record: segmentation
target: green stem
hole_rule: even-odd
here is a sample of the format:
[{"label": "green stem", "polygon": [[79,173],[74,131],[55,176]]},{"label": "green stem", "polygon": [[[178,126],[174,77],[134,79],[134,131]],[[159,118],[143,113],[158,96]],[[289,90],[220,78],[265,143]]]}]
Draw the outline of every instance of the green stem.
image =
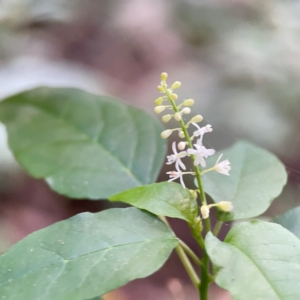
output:
[{"label": "green stem", "polygon": [[202,262],[201,261],[194,252],[190,249],[188,245],[186,244],[181,240],[180,239],[179,243],[188,256],[199,266],[202,266]]},{"label": "green stem", "polygon": [[223,223],[222,221],[217,221],[217,222],[213,230],[213,234],[216,236],[218,236],[219,233],[222,227]]},{"label": "green stem", "polygon": [[198,289],[198,288],[200,284],[200,280],[189,260],[183,249],[181,245],[179,244],[175,249],[181,261],[189,276],[194,286]]},{"label": "green stem", "polygon": [[204,256],[202,262],[203,262],[203,266],[201,269],[201,283],[199,291],[200,291],[200,299],[203,300],[208,300],[208,290],[210,282],[209,267],[209,263],[210,261],[208,256],[206,252],[205,251]]},{"label": "green stem", "polygon": [[[200,280],[189,260],[184,250],[183,249],[183,244],[185,245],[181,240],[178,245],[177,245],[175,249],[182,263],[192,282],[194,286],[198,289],[200,285]],[[171,227],[165,216],[159,216],[159,217],[167,226],[171,228]],[[187,244],[186,247],[188,248]],[[198,257],[197,258],[199,261]]]}]

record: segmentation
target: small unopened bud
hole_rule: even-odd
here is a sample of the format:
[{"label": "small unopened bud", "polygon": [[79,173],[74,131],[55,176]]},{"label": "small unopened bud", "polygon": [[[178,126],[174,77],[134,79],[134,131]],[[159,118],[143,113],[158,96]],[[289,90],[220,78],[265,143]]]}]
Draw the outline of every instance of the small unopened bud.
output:
[{"label": "small unopened bud", "polygon": [[164,99],[163,97],[160,97],[155,100],[155,104],[158,106],[161,105]]},{"label": "small unopened bud", "polygon": [[189,189],[190,193],[194,199],[197,199],[197,195],[198,195],[196,190],[190,190]]},{"label": "small unopened bud", "polygon": [[192,99],[189,99],[185,100],[182,104],[186,106],[190,106],[194,105],[194,100]]},{"label": "small unopened bud", "polygon": [[172,115],[170,114],[166,114],[168,115],[164,115],[162,118],[162,121],[165,123],[169,122],[172,117]]},{"label": "small unopened bud", "polygon": [[175,89],[180,88],[181,84],[181,82],[177,81],[176,81],[172,84],[171,89]]},{"label": "small unopened bud", "polygon": [[184,150],[186,146],[186,142],[182,142],[184,141],[178,143],[178,149],[180,150]]},{"label": "small unopened bud", "polygon": [[161,133],[161,137],[165,139],[169,137],[172,133],[172,130],[168,129],[169,130],[166,130]]},{"label": "small unopened bud", "polygon": [[180,114],[181,113],[177,112],[174,114],[174,118],[176,121],[180,121],[182,119]]},{"label": "small unopened bud", "polygon": [[181,112],[184,114],[190,114],[191,113],[191,109],[187,107],[184,108],[184,110],[183,108]]},{"label": "small unopened bud", "polygon": [[162,93],[166,91],[164,89],[160,84],[157,88],[158,91]]},{"label": "small unopened bud", "polygon": [[178,99],[178,95],[174,93],[173,92],[170,96],[173,100],[177,100]]},{"label": "small unopened bud", "polygon": [[221,202],[217,203],[217,207],[221,210],[225,212],[229,212],[232,211],[233,207],[232,202],[226,201],[219,201]]},{"label": "small unopened bud", "polygon": [[200,211],[201,209],[201,214],[203,218],[203,219],[207,219],[209,216],[210,211],[208,206],[207,205],[203,205],[202,207],[201,205]]},{"label": "small unopened bud", "polygon": [[161,73],[160,77],[162,81],[166,81],[167,77],[168,79],[168,74],[166,72],[162,72],[164,73]]},{"label": "small unopened bud", "polygon": [[179,131],[178,135],[180,138],[184,138],[185,136],[183,131]]},{"label": "small unopened bud", "polygon": [[193,117],[190,121],[191,124],[192,122],[195,123],[201,122],[203,119],[204,118],[200,115],[197,115]]},{"label": "small unopened bud", "polygon": [[158,114],[164,111],[166,107],[167,106],[157,106],[154,108],[154,112]]}]

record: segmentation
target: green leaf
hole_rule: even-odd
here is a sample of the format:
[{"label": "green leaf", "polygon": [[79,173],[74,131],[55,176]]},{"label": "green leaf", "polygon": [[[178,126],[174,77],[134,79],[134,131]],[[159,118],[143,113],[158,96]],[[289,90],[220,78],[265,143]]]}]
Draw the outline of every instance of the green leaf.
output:
[{"label": "green leaf", "polygon": [[[265,150],[245,142],[238,142],[232,147],[224,151],[223,159],[228,159],[231,163],[232,169],[229,177],[215,172],[210,172],[203,175],[203,183],[205,192],[209,194],[215,202],[226,201],[231,201],[233,204],[233,211],[230,213],[220,213],[217,217],[221,220],[226,221],[250,218],[260,215],[269,207],[271,203],[281,192],[287,180],[286,172],[283,164],[271,153]],[[215,162],[214,160],[208,160],[212,166]]]},{"label": "green leaf", "polygon": [[75,89],[63,88],[38,88],[11,97],[0,103],[0,119],[7,127],[10,147],[19,163],[33,176],[37,178],[44,178],[55,191],[73,198],[84,198],[95,199],[106,198],[118,192],[141,185],[155,182],[163,162],[166,151],[166,142],[159,136],[162,128],[157,120],[141,110],[127,105],[108,97],[95,95]]},{"label": "green leaf", "polygon": [[297,237],[300,239],[300,206],[299,206],[284,213],[284,214],[277,216],[272,221],[279,224],[291,232]]},{"label": "green leaf", "polygon": [[251,300],[255,299],[272,300],[291,300],[300,299],[300,241],[291,233],[279,225],[260,221],[251,221],[234,226],[230,231],[223,243],[210,233],[207,236],[205,241],[208,253],[215,267],[220,269],[215,279],[217,284],[230,292],[234,300]]},{"label": "green leaf", "polygon": [[188,190],[183,188],[181,185],[171,182],[163,182],[134,188],[113,196],[108,199],[111,201],[121,201],[132,205],[139,208],[144,209],[154,214],[164,216],[182,219],[192,223],[197,215],[198,206],[196,201]]},{"label": "green leaf", "polygon": [[116,208],[94,214],[90,213],[84,213],[36,232],[30,235],[15,245],[5,254],[0,257],[0,295],[7,300],[41,299],[46,300],[76,300],[89,299],[106,293],[125,284],[133,279],[146,277],[160,268],[168,258],[172,250],[178,243],[176,236],[165,224],[156,217],[148,213],[135,208],[120,209]]}]

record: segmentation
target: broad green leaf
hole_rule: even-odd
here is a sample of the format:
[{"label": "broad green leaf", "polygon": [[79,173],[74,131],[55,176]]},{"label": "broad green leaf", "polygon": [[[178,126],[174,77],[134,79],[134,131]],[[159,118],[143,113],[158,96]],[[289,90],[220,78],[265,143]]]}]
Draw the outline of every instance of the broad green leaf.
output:
[{"label": "broad green leaf", "polygon": [[296,207],[296,208],[290,210],[281,215],[277,216],[273,219],[273,222],[277,223],[289,230],[291,232],[300,239],[300,207]]},{"label": "broad green leaf", "polygon": [[36,232],[30,235],[15,245],[5,254],[0,257],[0,295],[7,300],[41,299],[46,300],[78,300],[89,299],[106,293],[125,284],[133,279],[146,277],[160,268],[169,256],[173,248],[177,245],[178,241],[173,232],[161,221],[153,215],[135,208],[120,209],[116,208],[94,214],[90,213],[84,213]]},{"label": "broad green leaf", "polygon": [[215,267],[219,270],[216,277],[216,283],[221,287],[227,290],[231,293],[233,300],[251,300],[255,299],[270,300],[293,300],[300,299],[300,241],[291,233],[279,225],[260,221],[251,221],[234,226],[230,231],[223,243],[210,233],[207,236],[205,241],[208,253]]},{"label": "broad green leaf", "polygon": [[155,182],[163,161],[166,150],[166,142],[160,138],[161,126],[157,120],[141,110],[127,105],[108,97],[95,95],[75,89],[63,88],[39,88],[10,97],[0,103],[0,120],[7,126],[10,147],[19,163],[33,176],[37,178],[44,178],[55,191],[73,198],[84,198],[95,199],[106,198],[118,192],[141,185]]},{"label": "broad green leaf", "polygon": [[[250,218],[260,215],[268,208],[273,200],[280,194],[287,179],[286,171],[283,165],[272,153],[246,142],[238,142],[232,147],[224,151],[223,159],[228,159],[231,163],[232,169],[229,177],[216,172],[210,172],[203,175],[203,183],[205,192],[209,194],[215,202],[226,201],[231,201],[233,204],[233,211],[229,213],[218,214],[218,218],[224,221],[243,219]],[[212,165],[216,162],[213,159],[208,161]]]},{"label": "broad green leaf", "polygon": [[139,208],[144,209],[154,214],[164,216],[182,219],[192,223],[197,215],[198,206],[196,201],[188,190],[183,188],[181,185],[171,182],[163,182],[134,188],[113,196],[108,199],[111,201],[121,201],[132,205]]}]

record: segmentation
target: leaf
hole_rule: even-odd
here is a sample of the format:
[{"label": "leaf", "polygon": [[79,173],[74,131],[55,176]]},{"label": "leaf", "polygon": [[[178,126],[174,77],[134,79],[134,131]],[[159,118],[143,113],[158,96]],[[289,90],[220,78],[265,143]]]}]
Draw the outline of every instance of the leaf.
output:
[{"label": "leaf", "polygon": [[[231,163],[232,169],[229,177],[215,172],[210,172],[203,175],[203,183],[205,192],[209,194],[215,202],[226,201],[231,201],[233,204],[233,211],[230,213],[219,213],[218,218],[223,221],[227,221],[250,218],[260,215],[269,207],[271,203],[281,192],[287,180],[287,176],[283,165],[274,155],[267,151],[246,142],[238,142],[232,147],[224,151],[223,159],[228,159]],[[216,163],[210,160],[211,164]]]},{"label": "leaf", "polygon": [[251,221],[234,226],[230,231],[223,243],[210,233],[207,236],[205,241],[208,253],[215,267],[220,269],[215,280],[217,284],[230,292],[234,300],[251,300],[255,299],[272,300],[291,300],[300,299],[300,241],[291,233],[279,225],[260,221]]},{"label": "leaf", "polygon": [[277,216],[272,221],[279,224],[291,232],[297,237],[300,239],[300,206],[299,206],[284,213],[284,214]]},{"label": "leaf", "polygon": [[160,138],[161,126],[157,120],[141,110],[127,105],[108,97],[95,95],[75,89],[63,88],[38,88],[11,97],[0,103],[0,119],[7,127],[10,147],[19,163],[33,176],[37,178],[44,178],[55,191],[73,198],[84,198],[95,199],[106,198],[118,192],[141,185],[155,182],[161,167],[166,151],[166,142]]},{"label": "leaf", "polygon": [[196,201],[188,190],[183,188],[182,186],[176,183],[168,182],[163,182],[134,188],[113,196],[108,199],[111,201],[121,201],[142,209],[144,209],[154,214],[164,216],[182,219],[192,223],[197,216],[198,206]]},{"label": "leaf", "polygon": [[121,209],[117,208],[107,210],[96,214],[84,213],[36,232],[30,235],[15,245],[5,254],[0,257],[0,295],[7,300],[41,299],[46,300],[76,300],[89,299],[106,293],[125,284],[133,279],[146,277],[160,268],[168,258],[173,248],[177,245],[178,241],[173,232],[161,221],[157,217],[134,208]]}]

